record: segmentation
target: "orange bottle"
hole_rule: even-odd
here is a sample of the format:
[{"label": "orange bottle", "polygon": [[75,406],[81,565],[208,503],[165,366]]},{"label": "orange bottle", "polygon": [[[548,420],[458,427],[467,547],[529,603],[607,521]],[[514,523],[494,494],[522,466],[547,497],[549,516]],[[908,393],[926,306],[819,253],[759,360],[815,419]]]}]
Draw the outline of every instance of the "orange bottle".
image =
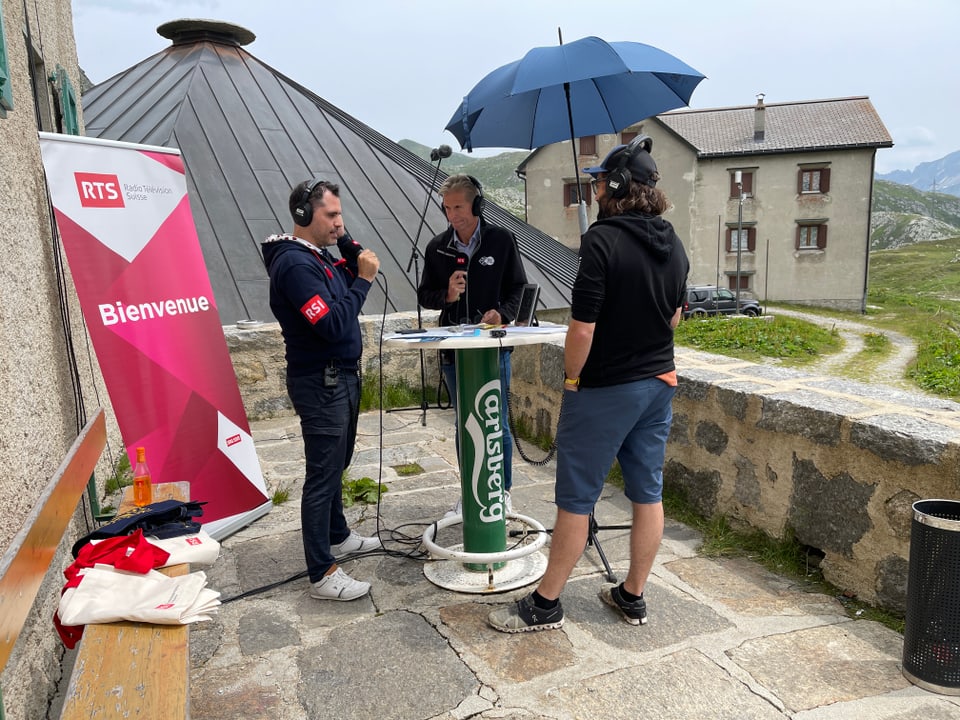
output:
[{"label": "orange bottle", "polygon": [[137,447],[137,461],[133,473],[133,496],[134,504],[138,507],[143,507],[152,503],[152,491],[151,476],[145,460],[145,447]]}]

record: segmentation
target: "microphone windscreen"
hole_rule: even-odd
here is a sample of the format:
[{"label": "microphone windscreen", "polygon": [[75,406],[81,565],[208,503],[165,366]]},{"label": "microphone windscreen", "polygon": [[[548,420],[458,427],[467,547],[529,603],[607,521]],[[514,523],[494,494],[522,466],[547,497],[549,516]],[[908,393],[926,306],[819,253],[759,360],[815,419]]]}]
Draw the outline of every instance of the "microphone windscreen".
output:
[{"label": "microphone windscreen", "polygon": [[455,263],[457,271],[462,271],[466,272],[468,268],[469,262],[469,256],[462,252],[458,252],[455,257]]},{"label": "microphone windscreen", "polygon": [[452,154],[452,150],[450,146],[444,144],[439,146],[438,150],[438,154],[440,158],[449,158]]},{"label": "microphone windscreen", "polygon": [[364,248],[348,234],[350,233],[345,233],[342,237],[338,238],[337,243],[338,249],[342,257],[348,261],[355,261],[357,257]]}]

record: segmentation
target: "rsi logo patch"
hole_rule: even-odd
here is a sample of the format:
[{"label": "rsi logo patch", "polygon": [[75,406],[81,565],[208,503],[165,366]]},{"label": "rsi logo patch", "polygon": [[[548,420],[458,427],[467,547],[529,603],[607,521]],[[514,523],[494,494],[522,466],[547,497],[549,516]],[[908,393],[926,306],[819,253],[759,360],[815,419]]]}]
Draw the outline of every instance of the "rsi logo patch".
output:
[{"label": "rsi logo patch", "polygon": [[76,172],[75,179],[82,207],[101,208],[115,207],[120,208],[125,207],[120,183],[117,176],[108,174]]},{"label": "rsi logo patch", "polygon": [[315,295],[302,306],[300,310],[303,315],[311,324],[315,324],[329,312],[329,308],[320,297],[319,295]]}]

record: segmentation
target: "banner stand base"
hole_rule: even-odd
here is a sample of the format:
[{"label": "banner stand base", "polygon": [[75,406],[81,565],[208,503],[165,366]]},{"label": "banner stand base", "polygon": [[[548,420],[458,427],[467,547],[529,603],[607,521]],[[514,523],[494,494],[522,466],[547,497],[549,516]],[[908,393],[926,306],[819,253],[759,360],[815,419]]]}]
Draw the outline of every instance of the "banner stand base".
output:
[{"label": "banner stand base", "polygon": [[265,515],[271,511],[273,504],[271,500],[267,500],[263,504],[244,513],[202,524],[205,531],[214,539],[219,541],[235,533],[251,524],[255,520]]}]

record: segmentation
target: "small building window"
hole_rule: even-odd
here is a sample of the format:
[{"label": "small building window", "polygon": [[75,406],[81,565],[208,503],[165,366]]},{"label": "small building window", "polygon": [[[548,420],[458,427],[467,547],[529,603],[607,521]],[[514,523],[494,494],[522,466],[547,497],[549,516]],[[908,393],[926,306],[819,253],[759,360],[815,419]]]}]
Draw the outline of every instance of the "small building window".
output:
[{"label": "small building window", "polygon": [[[564,183],[564,206],[578,206],[579,202],[577,191],[577,184],[572,182]],[[590,183],[586,182],[580,184],[583,200],[588,206],[592,204],[592,197]]]},{"label": "small building window", "polygon": [[595,134],[590,136],[582,137],[579,140],[580,145],[579,150],[580,155],[597,155],[596,146],[596,138]]},{"label": "small building window", "polygon": [[621,134],[621,138],[620,142],[623,144],[628,144],[640,134],[636,131],[623,131]]},{"label": "small building window", "polygon": [[[742,190],[744,197],[753,197],[753,176],[754,174],[752,170],[740,170],[741,178]],[[738,199],[740,190],[737,185],[736,180],[736,171],[730,171],[730,199]]]},{"label": "small building window", "polygon": [[3,22],[2,3],[0,3],[0,118],[5,117],[7,112],[13,110],[13,100],[9,69],[9,65],[7,51],[7,44]]},{"label": "small building window", "polygon": [[797,250],[821,250],[825,248],[827,243],[827,225],[823,222],[815,223],[803,223],[797,225],[796,241],[795,245]]},{"label": "small building window", "polygon": [[726,242],[726,248],[727,252],[737,252],[739,244],[740,252],[754,252],[756,247],[756,227],[744,225],[739,231],[737,226],[728,226]]},{"label": "small building window", "polygon": [[829,192],[830,176],[830,169],[827,167],[818,167],[814,168],[806,167],[801,167],[798,172],[798,194],[825,194]]}]

